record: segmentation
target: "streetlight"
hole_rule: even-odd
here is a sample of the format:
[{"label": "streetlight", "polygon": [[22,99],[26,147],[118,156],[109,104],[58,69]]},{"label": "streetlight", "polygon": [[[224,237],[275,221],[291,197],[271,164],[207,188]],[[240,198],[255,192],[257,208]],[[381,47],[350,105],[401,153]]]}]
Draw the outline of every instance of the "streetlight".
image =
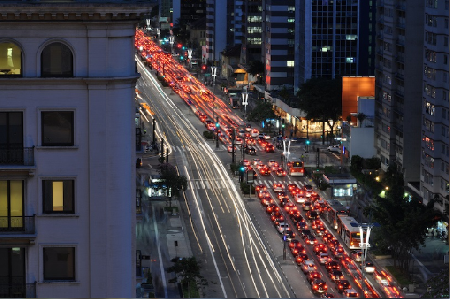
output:
[{"label": "streetlight", "polygon": [[175,38],[173,35],[170,35],[169,38],[169,42],[171,46],[171,54],[173,54],[173,46]]},{"label": "streetlight", "polygon": [[146,19],[147,31],[151,31],[152,30],[151,27],[151,19],[147,18],[149,19]]},{"label": "streetlight", "polygon": [[191,60],[192,58],[192,49],[189,49],[187,50],[188,54],[189,64],[189,68],[192,68]]},{"label": "streetlight", "polygon": [[246,120],[246,108],[248,104],[248,93],[247,91],[243,93],[242,94],[242,105],[244,105],[244,117]]},{"label": "streetlight", "polygon": [[216,66],[212,66],[211,69],[211,74],[213,78],[213,87],[214,85],[213,90],[213,120],[215,117],[214,103],[215,97],[215,78],[217,74],[216,75],[217,69],[217,67]]}]

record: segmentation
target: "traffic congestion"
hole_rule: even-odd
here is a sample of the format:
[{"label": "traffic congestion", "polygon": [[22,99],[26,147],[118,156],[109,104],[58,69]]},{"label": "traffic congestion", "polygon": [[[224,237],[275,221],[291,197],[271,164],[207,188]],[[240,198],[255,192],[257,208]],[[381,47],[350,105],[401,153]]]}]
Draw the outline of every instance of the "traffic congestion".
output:
[{"label": "traffic congestion", "polygon": [[241,152],[241,164],[246,172],[255,172],[255,196],[267,216],[265,221],[272,223],[275,230],[280,236],[280,241],[283,246],[283,259],[293,259],[304,274],[313,294],[318,297],[329,298],[339,297],[350,298],[354,297],[375,298],[385,297],[394,298],[401,298],[402,294],[389,275],[381,269],[376,269],[371,261],[364,261],[361,257],[361,248],[359,241],[359,232],[352,230],[348,223],[356,220],[348,216],[345,208],[332,200],[321,197],[320,193],[307,180],[303,160],[285,154],[275,147],[275,142],[283,142],[284,139],[273,139],[247,124],[225,103],[207,88],[168,53],[164,52],[159,46],[141,31],[136,30],[135,46],[140,52],[141,59],[145,60],[149,68],[155,70],[192,110],[206,129],[213,132],[218,140],[227,148],[227,152],[231,155]]}]

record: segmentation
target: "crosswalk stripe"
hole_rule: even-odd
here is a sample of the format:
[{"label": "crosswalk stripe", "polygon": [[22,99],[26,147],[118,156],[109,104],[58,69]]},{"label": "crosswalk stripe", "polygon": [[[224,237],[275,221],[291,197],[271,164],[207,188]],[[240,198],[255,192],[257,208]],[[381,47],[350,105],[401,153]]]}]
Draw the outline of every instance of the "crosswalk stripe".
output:
[{"label": "crosswalk stripe", "polygon": [[205,185],[203,181],[200,181],[201,189],[205,190],[203,189],[205,189]]},{"label": "crosswalk stripe", "polygon": [[204,183],[207,189],[212,189],[212,188],[209,182],[208,181],[204,181]]},{"label": "crosswalk stripe", "polygon": [[195,181],[197,188],[198,189],[200,189],[199,184],[199,182],[197,181]]}]

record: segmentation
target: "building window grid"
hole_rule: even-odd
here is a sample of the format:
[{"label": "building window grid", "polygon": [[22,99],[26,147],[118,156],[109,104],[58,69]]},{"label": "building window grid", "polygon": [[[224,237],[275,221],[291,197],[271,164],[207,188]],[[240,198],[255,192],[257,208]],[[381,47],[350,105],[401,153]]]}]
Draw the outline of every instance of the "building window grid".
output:
[{"label": "building window grid", "polygon": [[424,102],[425,111],[427,114],[433,116],[435,113],[435,105],[427,101]]},{"label": "building window grid", "polygon": [[425,153],[425,151],[422,151],[422,159],[424,163],[424,165],[431,169],[435,168],[434,167],[435,159],[431,156]]}]

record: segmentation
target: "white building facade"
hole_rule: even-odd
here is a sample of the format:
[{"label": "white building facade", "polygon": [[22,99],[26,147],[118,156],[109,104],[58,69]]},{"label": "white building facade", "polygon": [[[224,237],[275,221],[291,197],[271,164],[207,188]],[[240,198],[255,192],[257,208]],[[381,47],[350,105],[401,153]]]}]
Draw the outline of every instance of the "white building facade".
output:
[{"label": "white building facade", "polygon": [[135,297],[136,270],[135,259],[135,223],[136,161],[134,115],[135,83],[138,77],[134,59],[134,44],[135,26],[142,15],[149,12],[149,6],[132,2],[98,3],[28,3],[11,1],[0,6],[0,297]]}]

